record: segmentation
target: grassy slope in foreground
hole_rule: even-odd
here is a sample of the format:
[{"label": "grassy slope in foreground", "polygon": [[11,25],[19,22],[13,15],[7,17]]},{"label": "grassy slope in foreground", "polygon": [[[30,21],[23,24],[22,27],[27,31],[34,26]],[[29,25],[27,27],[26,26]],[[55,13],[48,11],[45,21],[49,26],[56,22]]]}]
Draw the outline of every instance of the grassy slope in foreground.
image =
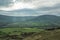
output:
[{"label": "grassy slope in foreground", "polygon": [[[49,32],[48,30],[37,29],[37,28],[2,28],[2,29],[0,29],[0,40],[60,40],[60,29],[57,29],[57,30],[50,30]],[[9,36],[7,36],[5,34],[8,34]],[[4,32],[4,33],[1,33],[1,32]],[[6,33],[4,34],[4,33]],[[33,33],[32,33],[33,32]],[[31,33],[32,33],[32,34]],[[4,35],[3,34],[4,34]],[[29,34],[30,34],[30,35]],[[17,36],[16,36],[17,35]]]}]

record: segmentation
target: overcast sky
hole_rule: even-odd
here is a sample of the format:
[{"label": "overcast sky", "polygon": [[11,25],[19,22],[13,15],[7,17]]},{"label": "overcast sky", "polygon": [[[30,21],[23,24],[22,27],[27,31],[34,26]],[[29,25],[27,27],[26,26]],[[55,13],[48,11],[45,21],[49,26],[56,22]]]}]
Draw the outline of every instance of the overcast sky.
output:
[{"label": "overcast sky", "polygon": [[56,15],[60,16],[60,0],[0,0],[0,15],[4,15],[13,16],[34,16],[45,15],[49,14],[47,15]]}]

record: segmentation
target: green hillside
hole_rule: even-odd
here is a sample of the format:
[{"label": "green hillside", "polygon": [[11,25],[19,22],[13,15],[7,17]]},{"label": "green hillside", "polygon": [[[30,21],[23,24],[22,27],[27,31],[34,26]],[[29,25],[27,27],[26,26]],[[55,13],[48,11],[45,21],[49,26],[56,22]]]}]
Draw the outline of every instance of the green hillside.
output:
[{"label": "green hillside", "polygon": [[14,28],[18,27],[27,28],[25,27],[30,28],[34,28],[47,29],[56,28],[60,28],[60,25],[57,23],[52,23],[46,22],[48,23],[44,22],[46,23],[38,22],[26,21],[28,22],[18,22],[10,24],[9,24],[6,26],[3,27],[13,28],[16,27]]},{"label": "green hillside", "polygon": [[[51,15],[47,15],[37,16],[30,16],[22,17],[18,17],[8,16],[0,15],[0,28],[3,27],[13,27],[11,28],[16,27],[26,27],[30,28],[28,27],[33,28],[39,28],[46,29],[51,28],[49,29],[54,28],[60,28],[60,16]],[[1,17],[2,17],[2,18],[1,19]]]}]

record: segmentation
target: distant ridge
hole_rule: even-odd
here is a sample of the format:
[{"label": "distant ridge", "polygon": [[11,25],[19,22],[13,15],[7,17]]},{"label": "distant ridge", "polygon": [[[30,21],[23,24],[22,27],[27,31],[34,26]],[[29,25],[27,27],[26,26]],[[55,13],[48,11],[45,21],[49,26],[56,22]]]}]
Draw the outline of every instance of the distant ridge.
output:
[{"label": "distant ridge", "polygon": [[0,15],[0,22],[19,22],[24,21],[35,18],[35,16],[12,16]]},{"label": "distant ridge", "polygon": [[[60,26],[60,16],[51,15],[47,15],[35,16],[27,16],[23,17],[19,16],[21,17],[11,16],[0,15],[0,26],[3,27],[1,26],[5,26],[10,23],[11,23],[11,25],[16,25],[20,26],[23,25],[28,26],[32,26],[32,27],[38,25],[36,26],[41,26],[41,24],[44,25],[48,24],[49,27],[49,25]],[[14,24],[12,24],[12,23],[13,23]],[[15,23],[16,23],[17,24],[15,24]],[[35,25],[35,24],[36,24],[37,25]]]},{"label": "distant ridge", "polygon": [[43,16],[39,16],[34,19],[30,20],[32,21],[36,21],[45,22],[49,21],[52,22],[58,22],[59,21],[60,23],[60,16],[50,15],[41,15]]}]

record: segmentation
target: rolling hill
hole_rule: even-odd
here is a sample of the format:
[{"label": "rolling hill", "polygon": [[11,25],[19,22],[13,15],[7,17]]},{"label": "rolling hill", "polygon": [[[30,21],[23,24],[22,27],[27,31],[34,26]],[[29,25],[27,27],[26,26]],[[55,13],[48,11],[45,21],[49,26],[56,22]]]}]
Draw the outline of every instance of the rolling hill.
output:
[{"label": "rolling hill", "polygon": [[[2,22],[4,22],[4,21],[6,22],[7,21],[8,24],[10,22],[11,24],[7,25],[7,27],[38,27],[38,28],[40,27],[40,28],[56,28],[56,27],[60,27],[60,16],[55,16],[55,15],[42,15],[42,16],[25,16],[25,17],[14,17],[14,16],[12,17],[12,16],[7,16],[6,17],[4,16],[4,17],[3,16],[1,20],[3,20]],[[7,20],[5,21],[5,20]],[[3,24],[5,24],[3,23]],[[4,20],[3,19],[4,19]]]},{"label": "rolling hill", "polygon": [[0,15],[0,28],[2,26],[6,26],[6,25],[11,23],[12,24],[13,23],[26,21],[32,19],[36,17],[34,16],[35,17],[31,16],[26,17],[28,16],[21,17],[23,16],[18,17],[20,16],[16,17],[18,16],[10,16]]},{"label": "rolling hill", "polygon": [[44,16],[39,16],[34,19],[30,20],[32,21],[36,21],[45,22],[56,22],[60,21],[60,16],[50,15],[42,15]]}]

